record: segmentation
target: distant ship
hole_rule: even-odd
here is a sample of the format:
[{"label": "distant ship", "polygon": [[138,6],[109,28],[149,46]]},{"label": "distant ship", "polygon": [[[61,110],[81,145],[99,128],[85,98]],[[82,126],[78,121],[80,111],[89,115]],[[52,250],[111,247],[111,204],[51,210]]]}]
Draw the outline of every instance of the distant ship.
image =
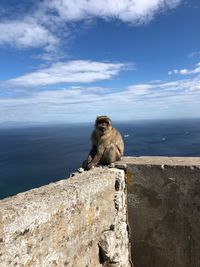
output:
[{"label": "distant ship", "polygon": [[129,134],[125,134],[124,136],[125,138],[129,137]]}]

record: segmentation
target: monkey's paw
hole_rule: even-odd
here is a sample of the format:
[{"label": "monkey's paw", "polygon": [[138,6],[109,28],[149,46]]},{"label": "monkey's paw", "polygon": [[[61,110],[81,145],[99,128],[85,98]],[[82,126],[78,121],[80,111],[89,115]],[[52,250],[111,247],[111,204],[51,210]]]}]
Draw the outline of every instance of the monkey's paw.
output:
[{"label": "monkey's paw", "polygon": [[80,167],[77,171],[80,173],[84,172],[84,168]]},{"label": "monkey's paw", "polygon": [[90,170],[90,169],[94,168],[94,164],[93,163],[89,163],[88,165],[87,163],[86,170]]},{"label": "monkey's paw", "polygon": [[85,171],[87,169],[88,161],[86,160],[84,160],[82,164],[82,167]]}]

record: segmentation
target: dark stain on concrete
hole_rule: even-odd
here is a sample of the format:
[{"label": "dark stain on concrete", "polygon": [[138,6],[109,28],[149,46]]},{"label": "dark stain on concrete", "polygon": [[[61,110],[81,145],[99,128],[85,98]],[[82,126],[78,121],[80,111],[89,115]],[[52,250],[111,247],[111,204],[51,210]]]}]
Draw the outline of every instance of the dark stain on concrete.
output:
[{"label": "dark stain on concrete", "polygon": [[162,204],[162,198],[161,200],[158,196],[158,193],[154,190],[150,188],[146,188],[144,187],[140,184],[135,184],[133,188],[133,193],[139,196],[141,198],[139,199],[147,198],[148,200],[148,201],[152,207],[156,207]]},{"label": "dark stain on concrete", "polygon": [[[138,200],[137,205],[128,205],[128,216],[132,242],[131,250],[134,267],[200,267],[200,259],[199,255],[200,249],[200,168],[192,168],[185,166],[154,166],[142,165],[132,166],[128,166],[129,178],[128,194],[133,194],[136,200]],[[132,179],[131,172],[133,173]]]}]

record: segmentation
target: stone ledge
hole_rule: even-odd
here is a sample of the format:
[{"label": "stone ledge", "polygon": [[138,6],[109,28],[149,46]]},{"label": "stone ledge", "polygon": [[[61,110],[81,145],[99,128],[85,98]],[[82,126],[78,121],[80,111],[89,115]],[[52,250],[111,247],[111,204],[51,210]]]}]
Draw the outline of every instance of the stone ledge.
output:
[{"label": "stone ledge", "polygon": [[[120,267],[129,267],[128,235],[126,224],[126,199],[124,171],[113,169],[96,168],[90,171],[77,174],[73,177],[35,189],[4,199],[0,201],[0,267],[26,266],[41,267],[65,267],[86,267],[115,266],[113,263]],[[104,258],[100,259],[99,245],[104,252]],[[119,190],[116,191],[116,181],[119,181]],[[109,233],[106,238],[105,232]]]},{"label": "stone ledge", "polygon": [[140,157],[122,157],[122,159],[114,164],[117,167],[126,167],[126,165],[160,165],[179,166],[193,166],[200,167],[200,157],[168,157],[150,156],[144,156]]}]

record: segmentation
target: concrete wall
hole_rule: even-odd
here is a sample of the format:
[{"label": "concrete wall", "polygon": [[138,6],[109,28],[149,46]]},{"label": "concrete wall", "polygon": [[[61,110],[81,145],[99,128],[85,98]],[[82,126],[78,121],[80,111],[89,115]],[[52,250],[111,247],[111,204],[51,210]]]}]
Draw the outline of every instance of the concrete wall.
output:
[{"label": "concrete wall", "polygon": [[126,201],[124,171],[115,169],[111,169],[95,168],[94,170],[76,175],[68,180],[64,180],[36,189],[28,191],[0,201],[0,266],[3,267],[21,266],[26,267],[32,266],[39,267],[63,266],[70,267],[91,267],[108,266],[129,267],[128,237],[126,219]]},{"label": "concrete wall", "polygon": [[[20,194],[0,201],[0,267],[31,267],[98,267],[102,266],[113,267],[130,267],[129,256],[129,245],[127,227],[126,184],[123,170],[112,168],[96,168],[90,171],[77,174],[71,178]],[[133,262],[135,267],[200,267],[200,158],[141,157],[137,158],[125,157],[115,166],[125,170],[128,187],[128,219],[131,232],[131,249]]]},{"label": "concrete wall", "polygon": [[200,158],[177,158],[155,157],[146,157],[132,158],[127,157],[117,164],[118,167],[125,168],[128,181],[128,211],[129,223],[131,230],[132,252],[133,261],[135,267],[200,267]]}]

